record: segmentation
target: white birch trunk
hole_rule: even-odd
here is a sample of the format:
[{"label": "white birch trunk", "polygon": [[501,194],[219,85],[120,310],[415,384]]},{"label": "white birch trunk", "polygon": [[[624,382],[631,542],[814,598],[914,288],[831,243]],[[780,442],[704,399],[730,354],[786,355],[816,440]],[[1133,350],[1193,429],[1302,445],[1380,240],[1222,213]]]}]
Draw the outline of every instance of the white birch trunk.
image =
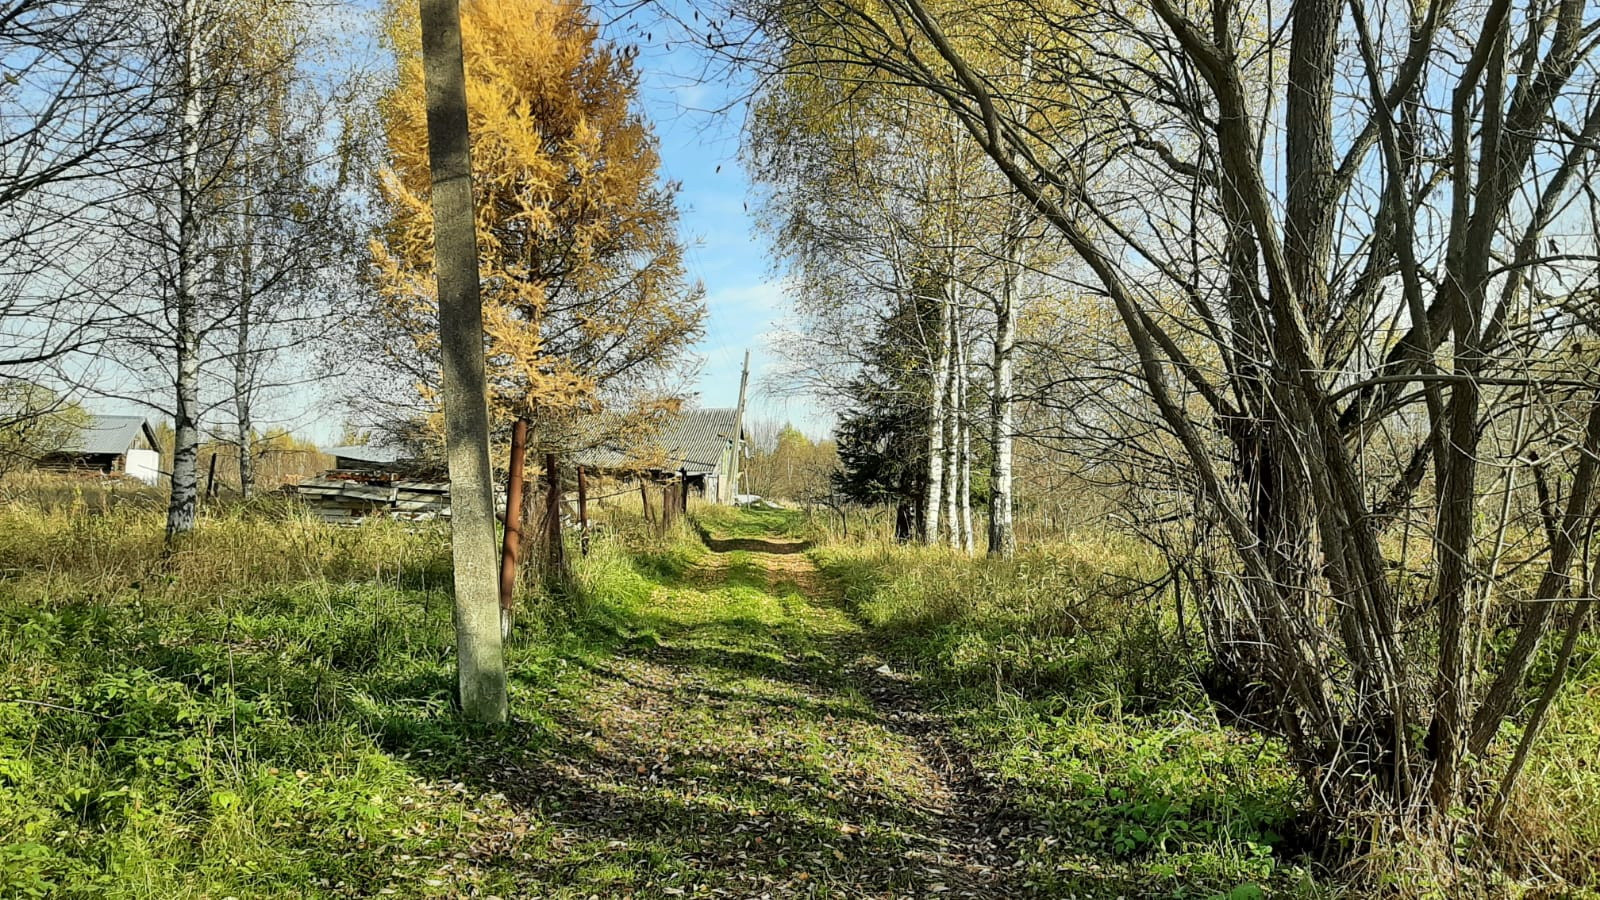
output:
[{"label": "white birch trunk", "polygon": [[958,454],[960,463],[959,507],[961,531],[960,542],[963,553],[971,554],[974,548],[974,538],[972,504],[971,421],[968,413],[969,366],[968,349],[965,336],[958,324],[955,340],[958,349],[957,358],[958,411],[956,418],[960,435]]},{"label": "white birch trunk", "polygon": [[241,494],[245,500],[253,496],[254,482],[253,455],[253,419],[252,398],[254,386],[250,345],[253,310],[253,287],[252,254],[254,233],[250,199],[246,198],[243,212],[241,252],[240,291],[234,366],[234,398]]},{"label": "white birch trunk", "polygon": [[198,493],[199,405],[198,401],[200,345],[198,318],[197,277],[199,265],[199,131],[202,114],[198,71],[201,57],[198,0],[185,0],[179,27],[185,50],[181,78],[182,105],[180,123],[180,175],[178,209],[177,286],[171,301],[174,305],[176,364],[174,422],[174,450],[166,533],[169,540],[195,528]]},{"label": "white birch trunk", "polygon": [[946,351],[948,328],[949,304],[941,297],[937,340],[927,342],[931,359],[932,379],[928,419],[928,450],[922,542],[929,545],[937,543],[940,535],[940,512],[944,500],[945,430],[946,426],[945,401],[950,372],[950,360]]},{"label": "white birch trunk", "polygon": [[947,382],[944,449],[945,513],[947,544],[954,549],[959,549],[960,532],[958,495],[959,491],[959,462],[958,458],[961,410],[958,392],[960,376],[960,368],[956,350],[956,339],[958,307],[952,290],[949,303],[949,313],[945,320],[947,325],[943,338],[945,355],[950,361],[951,370]]},{"label": "white birch trunk", "polygon": [[988,554],[1008,558],[1014,555],[1016,548],[1013,505],[1014,366],[1016,293],[1023,265],[1023,243],[1020,232],[1025,216],[1019,200],[1017,213],[1010,224],[1005,251],[1003,284],[995,299],[996,326],[993,347],[990,434],[993,451],[990,478],[990,516],[988,534]]}]

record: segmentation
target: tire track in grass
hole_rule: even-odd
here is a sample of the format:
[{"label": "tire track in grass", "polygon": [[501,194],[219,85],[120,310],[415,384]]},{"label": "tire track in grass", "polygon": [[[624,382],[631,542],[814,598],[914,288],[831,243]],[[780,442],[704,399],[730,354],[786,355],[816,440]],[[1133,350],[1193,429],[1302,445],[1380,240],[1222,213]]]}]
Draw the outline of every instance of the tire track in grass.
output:
[{"label": "tire track in grass", "polygon": [[614,652],[585,663],[575,701],[551,712],[561,735],[549,757],[527,770],[502,773],[499,785],[516,806],[535,809],[550,829],[545,845],[515,865],[518,884],[538,896],[905,897],[1026,897],[1013,839],[1021,834],[996,791],[977,776],[948,740],[939,722],[918,709],[912,688],[871,656],[859,624],[827,594],[815,565],[791,543],[744,538],[726,544],[711,537],[708,552],[680,576],[655,576],[649,593],[615,609],[624,637]]}]

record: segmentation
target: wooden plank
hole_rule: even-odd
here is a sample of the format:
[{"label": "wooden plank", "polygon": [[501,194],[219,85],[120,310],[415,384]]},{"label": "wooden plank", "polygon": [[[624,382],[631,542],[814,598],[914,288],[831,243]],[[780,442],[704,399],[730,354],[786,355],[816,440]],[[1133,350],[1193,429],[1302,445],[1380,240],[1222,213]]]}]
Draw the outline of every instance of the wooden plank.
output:
[{"label": "wooden plank", "polygon": [[355,525],[373,516],[413,521],[448,519],[450,510],[449,483],[437,481],[402,480],[395,474],[347,470],[332,470],[304,480],[292,488],[319,519],[330,524]]}]

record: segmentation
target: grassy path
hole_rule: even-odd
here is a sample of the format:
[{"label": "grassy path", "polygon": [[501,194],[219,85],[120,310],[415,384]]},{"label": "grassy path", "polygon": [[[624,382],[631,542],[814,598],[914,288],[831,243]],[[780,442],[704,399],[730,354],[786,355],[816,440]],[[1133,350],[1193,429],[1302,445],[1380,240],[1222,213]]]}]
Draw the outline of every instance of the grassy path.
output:
[{"label": "grassy path", "polygon": [[[578,569],[578,592],[531,608],[507,649],[513,721],[490,729],[463,722],[451,707],[456,677],[448,547],[443,532],[384,523],[337,530],[273,508],[209,517],[182,553],[164,553],[160,506],[0,502],[0,896],[154,900],[290,898],[1038,897],[1341,897],[1345,880],[1302,853],[1303,788],[1278,742],[1219,722],[1151,607],[1111,595],[1118,577],[1141,581],[1138,556],[1098,541],[1043,548],[1004,565],[929,551],[833,546],[799,553],[797,517],[777,512],[700,510],[710,534],[656,541],[623,519]],[[1574,684],[1551,731],[1522,824],[1553,884],[1592,891],[1594,812],[1594,672]],[[1396,896],[1456,896],[1420,855],[1398,849],[1374,862]],[[928,680],[916,686],[882,665],[874,648]]]},{"label": "grassy path", "polygon": [[539,896],[1019,896],[1023,889],[1007,882],[1014,862],[990,837],[1013,831],[999,820],[990,794],[945,750],[939,727],[918,713],[904,683],[865,651],[864,637],[848,613],[827,600],[817,572],[798,544],[760,537],[708,537],[709,552],[686,567],[649,573],[650,590],[612,601],[605,613],[617,631],[613,650],[584,662],[572,706],[555,713],[559,744],[537,764],[487,774],[514,807],[530,811],[549,828],[536,851],[515,865],[521,887]]}]

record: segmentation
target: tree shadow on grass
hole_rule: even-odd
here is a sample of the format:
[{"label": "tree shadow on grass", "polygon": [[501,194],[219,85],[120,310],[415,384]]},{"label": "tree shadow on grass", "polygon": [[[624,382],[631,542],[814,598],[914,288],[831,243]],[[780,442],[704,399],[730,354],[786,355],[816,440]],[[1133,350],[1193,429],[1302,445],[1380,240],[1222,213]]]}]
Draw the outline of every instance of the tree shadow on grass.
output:
[{"label": "tree shadow on grass", "polygon": [[[895,786],[832,764],[830,757],[787,757],[762,746],[717,744],[715,734],[683,735],[649,730],[614,732],[585,711],[551,709],[548,726],[517,721],[491,730],[441,721],[425,732],[410,719],[386,733],[385,745],[420,777],[464,786],[470,794],[503,795],[510,822],[491,822],[467,853],[532,896],[546,896],[559,886],[581,888],[580,896],[617,889],[659,897],[666,889],[715,888],[727,896],[920,896],[948,890],[955,896],[1012,897],[1028,893],[1010,882],[1010,869],[954,853],[939,810],[917,805],[913,785]],[[828,719],[833,713],[738,696],[736,714],[768,705],[775,724]]]},{"label": "tree shadow on grass", "polygon": [[[855,694],[844,662],[810,650],[797,662],[792,645],[805,639],[757,618],[735,617],[685,625],[653,621],[666,637],[640,640],[612,633],[602,656],[566,656],[558,669],[519,667],[510,672],[521,717],[491,729],[464,723],[435,706],[413,710],[388,705],[367,721],[375,739],[418,777],[441,786],[458,785],[483,824],[468,831],[466,852],[504,894],[509,883],[518,895],[667,896],[666,888],[721,890],[725,896],[920,896],[1029,897],[1026,886],[1014,883],[1014,855],[971,853],[973,821],[963,821],[959,835],[949,820],[953,811],[938,794],[928,795],[926,764],[897,746],[897,728]],[[447,670],[413,671],[392,683],[369,685],[379,697],[435,697],[454,690]],[[645,625],[623,616],[614,625]]]},{"label": "tree shadow on grass", "polygon": [[733,538],[723,539],[715,538],[703,533],[702,540],[711,551],[720,553],[740,551],[784,555],[803,553],[811,548],[811,542],[803,540],[797,541],[774,541],[750,538]]},{"label": "tree shadow on grass", "polygon": [[[611,605],[581,627],[583,642],[601,653],[565,657],[565,686],[555,690],[545,672],[511,673],[519,694],[550,698],[542,708],[521,707],[526,720],[493,729],[419,721],[400,713],[383,730],[385,744],[421,777],[464,786],[470,794],[505,797],[503,815],[525,823],[482,829],[469,855],[523,895],[648,896],[716,891],[725,896],[919,896],[1016,897],[1048,895],[1024,882],[1021,836],[1047,833],[993,790],[963,782],[944,750],[928,741],[931,725],[924,717],[903,715],[898,696],[879,701],[872,677],[853,662],[864,645],[858,634],[815,631],[799,621],[746,614],[709,596],[686,598],[678,615],[664,607]],[[703,568],[642,572],[657,587],[702,591],[755,589],[780,601],[770,568],[736,556]],[[799,553],[806,544],[748,538],[719,540],[701,532],[712,552]],[[743,593],[729,595],[730,605],[750,601]]]},{"label": "tree shadow on grass", "polygon": [[[582,767],[535,765],[509,780],[468,771],[466,783],[505,794],[514,812],[548,824],[554,834],[545,846],[494,855],[488,860],[536,897],[556,885],[625,888],[653,893],[669,887],[713,886],[734,896],[798,896],[822,887],[822,893],[919,893],[928,886],[928,873],[915,856],[936,851],[910,820],[867,831],[843,830],[831,817],[815,812],[815,794],[781,786],[788,775],[755,779],[722,761],[681,763],[683,774],[662,774],[660,769],[612,759]],[[882,800],[869,810],[859,803],[848,809],[858,821],[905,808]]]},{"label": "tree shadow on grass", "polygon": [[764,696],[748,691],[724,688],[697,681],[685,681],[670,687],[650,683],[634,677],[616,668],[602,664],[581,664],[596,676],[622,682],[637,690],[654,692],[669,697],[704,698],[708,705],[727,705],[760,703],[786,715],[853,720],[873,724],[884,724],[884,719],[873,711],[863,709],[857,704],[844,700],[832,700],[805,692],[795,692],[785,697]]},{"label": "tree shadow on grass", "polygon": [[761,538],[717,538],[701,522],[691,520],[695,531],[706,547],[714,553],[745,552],[766,553],[784,555],[803,553],[813,546],[812,542],[805,540],[776,540]]}]

